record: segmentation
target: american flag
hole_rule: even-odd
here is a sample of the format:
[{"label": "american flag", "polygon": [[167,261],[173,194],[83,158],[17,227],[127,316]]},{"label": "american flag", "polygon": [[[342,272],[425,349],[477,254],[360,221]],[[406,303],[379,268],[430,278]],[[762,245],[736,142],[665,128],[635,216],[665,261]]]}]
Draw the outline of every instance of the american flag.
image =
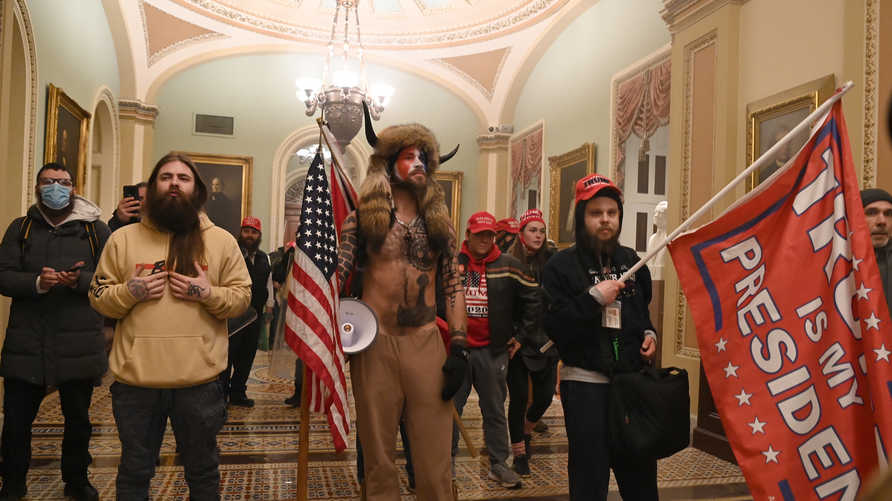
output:
[{"label": "american flag", "polygon": [[338,286],[335,272],[337,264],[337,240],[331,196],[321,154],[318,150],[308,170],[303,199],[299,230],[292,269],[292,280],[289,280],[288,303],[285,322],[285,340],[307,367],[310,410],[314,412],[326,412],[336,451],[345,450],[350,421],[344,369],[344,359],[337,321],[338,301]]}]

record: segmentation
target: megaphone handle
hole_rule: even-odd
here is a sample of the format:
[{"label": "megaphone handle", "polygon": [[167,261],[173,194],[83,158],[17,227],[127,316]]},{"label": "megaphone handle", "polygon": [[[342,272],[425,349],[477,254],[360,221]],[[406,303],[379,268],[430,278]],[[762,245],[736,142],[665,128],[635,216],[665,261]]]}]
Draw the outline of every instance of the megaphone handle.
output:
[{"label": "megaphone handle", "polygon": [[473,444],[469,435],[453,403],[452,408],[453,418],[468,449],[471,456],[476,458],[479,454],[477,448]]}]

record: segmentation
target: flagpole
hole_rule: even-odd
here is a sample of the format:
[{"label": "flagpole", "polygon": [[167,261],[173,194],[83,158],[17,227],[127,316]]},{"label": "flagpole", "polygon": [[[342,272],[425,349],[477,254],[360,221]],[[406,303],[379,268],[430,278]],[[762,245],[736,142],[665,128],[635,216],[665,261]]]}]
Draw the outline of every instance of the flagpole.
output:
[{"label": "flagpole", "polygon": [[622,275],[618,280],[623,282],[655,256],[675,238],[684,231],[715,205],[723,197],[734,189],[739,183],[774,157],[775,153],[785,146],[803,131],[808,128],[815,119],[827,113],[834,103],[853,87],[853,81],[848,81],[832,96],[803,120],[763,154],[754,162],[682,223],[658,245]]},{"label": "flagpole", "polygon": [[299,448],[297,478],[297,487],[298,491],[297,496],[298,501],[308,501],[308,463],[309,441],[309,390],[308,386],[309,373],[306,364],[302,364],[301,403],[299,429]]},{"label": "flagpole", "polygon": [[[847,81],[837,92],[804,119],[795,127],[764,153],[746,169],[737,176],[694,213],[685,220],[658,245],[651,250],[620,277],[617,281],[624,282],[632,275],[661,251],[680,234],[687,229],[722,198],[734,189],[739,183],[765,164],[774,157],[775,153],[785,146],[800,133],[809,127],[811,123],[821,116],[829,112],[830,107],[855,85],[851,81]],[[554,341],[549,341],[539,349],[543,354],[554,345]]]}]

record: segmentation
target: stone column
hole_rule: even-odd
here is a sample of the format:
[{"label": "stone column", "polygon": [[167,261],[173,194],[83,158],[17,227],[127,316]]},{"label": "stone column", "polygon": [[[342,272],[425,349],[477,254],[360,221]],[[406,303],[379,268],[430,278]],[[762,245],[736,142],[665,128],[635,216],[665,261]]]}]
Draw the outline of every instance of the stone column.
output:
[{"label": "stone column", "polygon": [[120,123],[120,179],[123,184],[135,184],[141,181],[146,181],[156,160],[153,156],[154,123],[159,111],[158,107],[141,101],[137,99],[120,99],[118,104]]},{"label": "stone column", "polygon": [[491,213],[498,219],[508,216],[509,191],[507,181],[510,176],[510,161],[508,150],[511,134],[493,131],[501,128],[491,127],[492,132],[479,135],[477,141],[479,149],[478,170],[478,178],[481,182],[478,188],[479,197],[475,206],[470,212],[485,210]]}]

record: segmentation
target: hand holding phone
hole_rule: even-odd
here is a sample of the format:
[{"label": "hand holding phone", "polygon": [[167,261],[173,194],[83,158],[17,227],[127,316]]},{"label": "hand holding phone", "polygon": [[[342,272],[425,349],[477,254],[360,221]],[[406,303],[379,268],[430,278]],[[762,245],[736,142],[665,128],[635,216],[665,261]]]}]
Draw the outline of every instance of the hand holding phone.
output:
[{"label": "hand holding phone", "polygon": [[128,223],[133,219],[139,217],[139,215],[141,204],[141,199],[139,196],[139,191],[136,185],[125,185],[123,188],[123,197],[119,203],[117,209],[117,218],[123,222]]},{"label": "hand holding phone", "polygon": [[81,268],[85,266],[85,261],[78,261],[64,271],[58,272],[59,283],[65,286],[73,288],[77,286]]}]

